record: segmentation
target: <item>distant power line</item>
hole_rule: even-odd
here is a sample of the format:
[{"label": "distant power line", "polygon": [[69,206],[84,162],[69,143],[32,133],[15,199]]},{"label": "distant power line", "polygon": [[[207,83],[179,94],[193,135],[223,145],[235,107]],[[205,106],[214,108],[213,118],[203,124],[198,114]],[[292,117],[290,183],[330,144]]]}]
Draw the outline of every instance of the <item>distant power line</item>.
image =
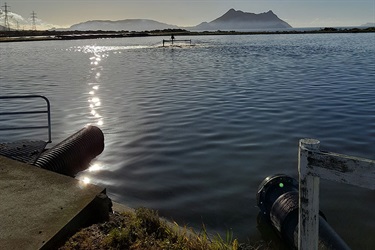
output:
[{"label": "distant power line", "polygon": [[32,25],[32,30],[36,30],[36,17],[37,17],[35,12],[34,11],[31,13]]}]

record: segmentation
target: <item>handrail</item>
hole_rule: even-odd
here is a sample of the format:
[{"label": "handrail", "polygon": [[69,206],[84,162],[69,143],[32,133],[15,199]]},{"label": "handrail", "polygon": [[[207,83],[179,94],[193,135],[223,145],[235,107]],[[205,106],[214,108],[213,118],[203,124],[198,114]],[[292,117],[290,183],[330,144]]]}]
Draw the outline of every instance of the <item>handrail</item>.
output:
[{"label": "handrail", "polygon": [[0,112],[0,116],[9,115],[15,115],[36,114],[47,114],[47,118],[48,126],[26,126],[10,127],[0,128],[0,131],[20,130],[35,129],[44,129],[48,128],[48,143],[51,143],[51,119],[50,108],[50,104],[49,100],[45,96],[39,95],[16,95],[14,96],[0,96],[0,99],[24,99],[41,98],[45,100],[47,109],[45,110],[36,110],[38,111],[32,110],[28,111],[6,112]]},{"label": "handrail", "polygon": [[182,39],[183,40],[179,39],[173,39],[167,40],[163,39],[162,44],[163,42],[163,47],[165,46],[164,44],[169,42],[173,45],[174,42],[189,42],[191,46],[191,39],[184,39],[186,40]]},{"label": "handrail", "polygon": [[299,212],[298,235],[298,249],[318,249],[319,211],[319,186],[320,178],[353,185],[373,190],[375,190],[375,161],[367,159],[328,152],[319,151],[320,141],[313,139],[302,139],[299,143],[298,169],[299,173]]}]

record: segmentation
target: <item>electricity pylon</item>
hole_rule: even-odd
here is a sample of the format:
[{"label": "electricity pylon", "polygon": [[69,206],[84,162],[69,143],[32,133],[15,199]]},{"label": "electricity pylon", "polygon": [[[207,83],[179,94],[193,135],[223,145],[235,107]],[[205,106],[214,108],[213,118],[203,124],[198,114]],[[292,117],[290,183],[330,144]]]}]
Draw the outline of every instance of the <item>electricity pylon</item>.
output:
[{"label": "electricity pylon", "polygon": [[4,6],[2,6],[4,9],[4,26],[6,30],[10,31],[10,26],[8,18],[8,9],[10,6],[9,7],[5,1]]},{"label": "electricity pylon", "polygon": [[36,28],[36,13],[34,11],[31,13],[32,25],[32,30],[34,30],[35,32]]}]

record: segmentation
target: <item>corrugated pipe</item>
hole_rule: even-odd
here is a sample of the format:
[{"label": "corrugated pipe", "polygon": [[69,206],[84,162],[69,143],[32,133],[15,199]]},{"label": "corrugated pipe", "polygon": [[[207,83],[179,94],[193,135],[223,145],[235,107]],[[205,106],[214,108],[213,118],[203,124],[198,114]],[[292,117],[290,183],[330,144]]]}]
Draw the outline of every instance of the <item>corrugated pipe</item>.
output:
[{"label": "corrugated pipe", "polygon": [[92,126],[87,126],[69,137],[53,147],[47,150],[39,157],[34,165],[46,169],[69,176],[75,176],[79,172],[86,169],[91,161],[104,150],[104,136],[102,131],[98,127]]},{"label": "corrugated pipe", "polygon": [[[257,196],[257,205],[266,221],[273,227],[287,244],[293,248],[298,248],[298,221],[299,199],[298,182],[293,178],[279,173],[278,175],[270,176],[263,180],[258,189]],[[319,249],[332,249],[343,250],[350,249],[347,245],[332,228],[328,223],[324,215],[320,211],[319,222],[319,236],[318,243]]]}]

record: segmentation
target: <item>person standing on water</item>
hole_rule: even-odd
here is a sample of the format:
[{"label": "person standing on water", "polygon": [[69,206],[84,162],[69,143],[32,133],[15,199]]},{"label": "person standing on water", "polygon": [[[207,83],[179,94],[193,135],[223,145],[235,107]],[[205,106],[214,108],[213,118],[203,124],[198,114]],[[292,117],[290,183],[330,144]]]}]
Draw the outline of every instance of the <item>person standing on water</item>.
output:
[{"label": "person standing on water", "polygon": [[173,44],[173,42],[175,38],[173,34],[171,36],[172,46]]}]

